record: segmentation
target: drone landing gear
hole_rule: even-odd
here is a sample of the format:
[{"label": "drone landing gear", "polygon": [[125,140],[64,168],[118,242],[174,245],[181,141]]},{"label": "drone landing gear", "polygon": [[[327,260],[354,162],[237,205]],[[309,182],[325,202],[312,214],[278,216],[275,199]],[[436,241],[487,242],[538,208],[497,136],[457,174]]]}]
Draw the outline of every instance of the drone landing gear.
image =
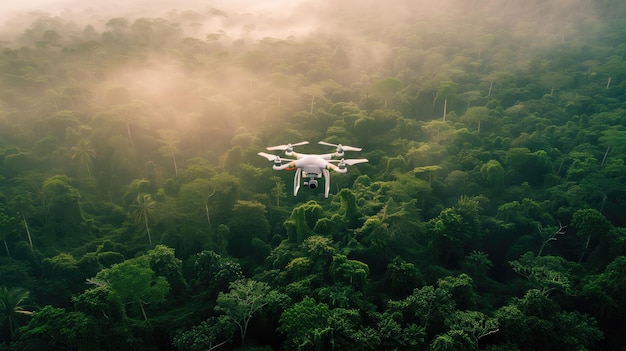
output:
[{"label": "drone landing gear", "polygon": [[[302,179],[303,170],[299,168],[295,171],[294,178],[294,182],[293,197],[297,196],[298,191],[299,191]],[[325,191],[324,194],[325,198],[328,198],[330,189],[330,173],[327,169],[323,169],[322,174],[324,178]],[[318,186],[318,182],[315,176],[310,177],[309,181],[304,182],[304,186],[305,185],[312,189],[316,189]],[[319,174],[316,175],[319,177]],[[309,174],[305,174],[305,176]]]}]

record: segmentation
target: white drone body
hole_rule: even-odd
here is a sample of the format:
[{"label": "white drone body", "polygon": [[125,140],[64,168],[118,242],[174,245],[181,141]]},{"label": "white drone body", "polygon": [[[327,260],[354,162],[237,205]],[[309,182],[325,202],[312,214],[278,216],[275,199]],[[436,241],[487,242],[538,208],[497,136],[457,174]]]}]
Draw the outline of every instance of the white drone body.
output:
[{"label": "white drone body", "polygon": [[325,191],[325,198],[328,198],[330,187],[330,171],[341,173],[347,173],[346,166],[360,163],[369,162],[366,158],[356,159],[333,159],[333,157],[343,157],[345,151],[361,151],[361,148],[331,144],[320,140],[319,144],[323,145],[336,147],[336,152],[325,154],[303,154],[294,152],[292,147],[309,144],[308,140],[301,143],[281,145],[266,148],[269,150],[284,150],[286,155],[296,159],[289,159],[259,151],[258,155],[274,162],[273,170],[295,170],[294,181],[293,195],[296,196],[300,188],[302,180],[305,179],[302,184],[312,189],[318,188],[318,179],[324,177]]}]

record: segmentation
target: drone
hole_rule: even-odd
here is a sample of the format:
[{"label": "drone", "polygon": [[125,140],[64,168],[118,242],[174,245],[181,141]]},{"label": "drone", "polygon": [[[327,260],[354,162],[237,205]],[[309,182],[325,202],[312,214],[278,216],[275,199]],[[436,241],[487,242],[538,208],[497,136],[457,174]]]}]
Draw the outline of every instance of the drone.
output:
[{"label": "drone", "polygon": [[[348,165],[353,165],[368,162],[366,158],[354,159],[343,159],[344,151],[361,151],[361,148],[328,143],[323,141],[318,142],[319,144],[336,148],[335,153],[321,154],[307,154],[297,153],[293,151],[293,147],[309,144],[308,140],[297,143],[267,147],[267,150],[276,151],[284,151],[286,156],[294,158],[283,158],[279,156],[262,152],[257,153],[275,164],[271,167],[275,170],[282,170],[295,171],[293,194],[296,197],[301,185],[301,184],[315,190],[318,186],[318,179],[324,178],[325,192],[325,198],[328,198],[330,187],[330,171],[341,173],[346,173]],[[339,157],[342,159],[333,159],[333,157]]]}]

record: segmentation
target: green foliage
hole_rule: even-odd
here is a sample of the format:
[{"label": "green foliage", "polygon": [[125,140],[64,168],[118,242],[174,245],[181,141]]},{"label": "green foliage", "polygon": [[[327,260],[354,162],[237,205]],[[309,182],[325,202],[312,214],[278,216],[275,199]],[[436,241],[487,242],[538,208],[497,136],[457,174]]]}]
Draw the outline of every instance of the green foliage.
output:
[{"label": "green foliage", "polygon": [[580,209],[573,213],[571,225],[578,229],[578,235],[583,236],[590,236],[595,233],[599,236],[606,235],[610,227],[610,222],[598,211],[594,209]]},{"label": "green foliage", "polygon": [[8,288],[3,285],[0,289],[0,326],[4,328],[8,328],[11,338],[13,338],[18,327],[21,321],[32,314],[32,312],[26,309],[26,303],[30,296],[30,292],[22,288]]},{"label": "green foliage", "polygon": [[512,304],[503,307],[496,311],[495,316],[498,320],[500,325],[500,331],[508,342],[512,344],[523,345],[536,348],[549,347],[561,349],[591,349],[603,336],[595,320],[590,316],[576,312],[568,312],[560,311],[558,305],[547,297],[539,290],[530,289],[523,298],[515,298]]},{"label": "green foliage", "polygon": [[312,298],[306,297],[301,301],[296,303],[287,309],[281,314],[278,331],[286,335],[287,340],[285,345],[291,350],[316,349],[321,348],[323,344],[323,340],[332,330],[329,324],[329,319],[331,315],[331,311],[326,304],[319,304]]},{"label": "green foliage", "polygon": [[308,237],[312,234],[312,230],[317,222],[321,217],[323,213],[322,207],[314,201],[309,201],[309,202],[294,208],[289,218],[285,221],[284,225],[287,231],[289,240],[292,243],[300,244]]},{"label": "green foliage", "polygon": [[219,292],[226,291],[231,283],[243,278],[242,268],[239,264],[228,258],[223,257],[213,251],[205,250],[194,256],[192,260],[193,264],[191,286],[194,293],[206,296],[207,300],[214,300]]},{"label": "green foliage", "polygon": [[[243,14],[226,2],[205,12],[191,3],[157,18],[148,12],[136,19],[120,7],[117,18],[107,18],[107,12],[77,8],[87,19],[79,29],[64,11],[52,17],[35,12],[5,17],[11,28],[3,34],[0,78],[0,279],[12,301],[2,316],[0,348],[12,350],[70,349],[74,350],[231,349],[244,339],[251,349],[447,350],[596,349],[623,346],[625,223],[625,46],[623,34],[626,7],[616,1],[449,1],[427,8],[409,0],[396,5],[364,0],[361,7],[339,1],[307,12],[304,31],[278,26],[269,6]],[[293,172],[275,172],[257,153],[267,146],[311,140],[296,152],[329,152],[314,143],[319,140],[364,147],[359,155],[347,152],[345,158],[366,157],[370,162],[348,168],[348,174],[333,174],[330,199],[311,189],[290,197]],[[209,31],[198,23],[226,23],[225,30]],[[251,314],[252,302],[278,296]],[[30,304],[43,307],[28,318],[24,313]],[[20,327],[8,323],[13,314]]]},{"label": "green foliage", "polygon": [[123,304],[132,303],[140,308],[144,320],[148,320],[144,307],[145,304],[157,304],[165,302],[165,298],[169,292],[170,286],[166,278],[162,276],[157,276],[151,267],[150,259],[145,256],[127,260],[121,263],[115,264],[109,268],[104,269],[97,274],[95,278],[96,281],[104,282],[112,290],[112,297]]},{"label": "green foliage", "polygon": [[269,239],[270,230],[268,221],[266,215],[266,207],[261,203],[254,201],[244,201],[240,200],[235,205],[232,211],[232,217],[228,224],[230,231],[228,250],[234,257],[241,257],[249,255],[251,250],[251,242],[255,237],[265,242]]},{"label": "green foliage", "polygon": [[532,252],[527,252],[517,260],[509,262],[514,271],[528,280],[532,287],[540,290],[543,294],[548,295],[555,290],[568,294],[574,294],[578,288],[574,284],[574,272],[576,268],[575,264],[557,256],[535,256]]},{"label": "green foliage", "polygon": [[229,286],[230,290],[228,293],[219,292],[215,309],[223,313],[239,329],[241,341],[241,345],[243,346],[251,318],[258,312],[260,312],[266,305],[276,303],[278,304],[283,303],[286,297],[272,289],[266,283],[260,282],[250,279],[243,279],[232,282]]},{"label": "green foliage", "polygon": [[505,172],[503,168],[500,163],[496,160],[490,160],[480,168],[480,173],[483,180],[489,185],[494,186],[498,186],[504,183],[505,176]]},{"label": "green foliage", "polygon": [[352,285],[357,289],[361,289],[366,287],[368,275],[369,275],[369,267],[365,263],[355,260],[349,260],[345,255],[334,255],[330,265],[329,272],[332,279],[337,283],[343,283]]},{"label": "green foliage", "polygon": [[199,351],[212,350],[228,343],[232,338],[234,332],[233,325],[225,315],[220,317],[212,317],[189,329],[184,331],[180,331],[174,336],[172,344],[179,350]]},{"label": "green foliage", "polygon": [[80,312],[67,312],[63,309],[57,308],[47,305],[40,310],[34,313],[28,324],[20,329],[19,337],[15,344],[23,350],[35,350],[54,347],[59,348],[66,347],[70,347],[77,350],[102,350],[99,346],[106,342],[99,331],[100,327],[94,318],[88,316]]},{"label": "green foliage", "polygon": [[396,257],[387,267],[386,276],[390,283],[390,287],[392,296],[402,298],[408,296],[419,284],[423,282],[423,278],[416,266],[412,263],[404,261],[401,257]]}]

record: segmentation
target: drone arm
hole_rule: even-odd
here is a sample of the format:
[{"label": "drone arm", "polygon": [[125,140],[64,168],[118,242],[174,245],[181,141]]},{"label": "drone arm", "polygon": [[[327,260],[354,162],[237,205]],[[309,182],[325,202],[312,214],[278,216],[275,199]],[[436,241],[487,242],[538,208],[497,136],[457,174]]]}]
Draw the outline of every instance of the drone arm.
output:
[{"label": "drone arm", "polygon": [[292,170],[296,169],[297,165],[296,166],[295,162],[289,162],[289,163],[281,165],[274,165],[272,168],[275,170]]},{"label": "drone arm", "polygon": [[301,177],[302,170],[301,169],[297,169],[294,176],[294,189],[293,195],[294,197],[297,196],[298,191],[300,187]]},{"label": "drone arm", "polygon": [[326,168],[324,171],[332,170],[333,171],[339,173],[346,173],[347,171],[347,169],[345,168],[341,168],[329,162],[326,164]]},{"label": "drone arm", "polygon": [[325,183],[325,198],[328,198],[330,189],[330,173],[327,169],[323,169],[322,172],[324,177]]}]

